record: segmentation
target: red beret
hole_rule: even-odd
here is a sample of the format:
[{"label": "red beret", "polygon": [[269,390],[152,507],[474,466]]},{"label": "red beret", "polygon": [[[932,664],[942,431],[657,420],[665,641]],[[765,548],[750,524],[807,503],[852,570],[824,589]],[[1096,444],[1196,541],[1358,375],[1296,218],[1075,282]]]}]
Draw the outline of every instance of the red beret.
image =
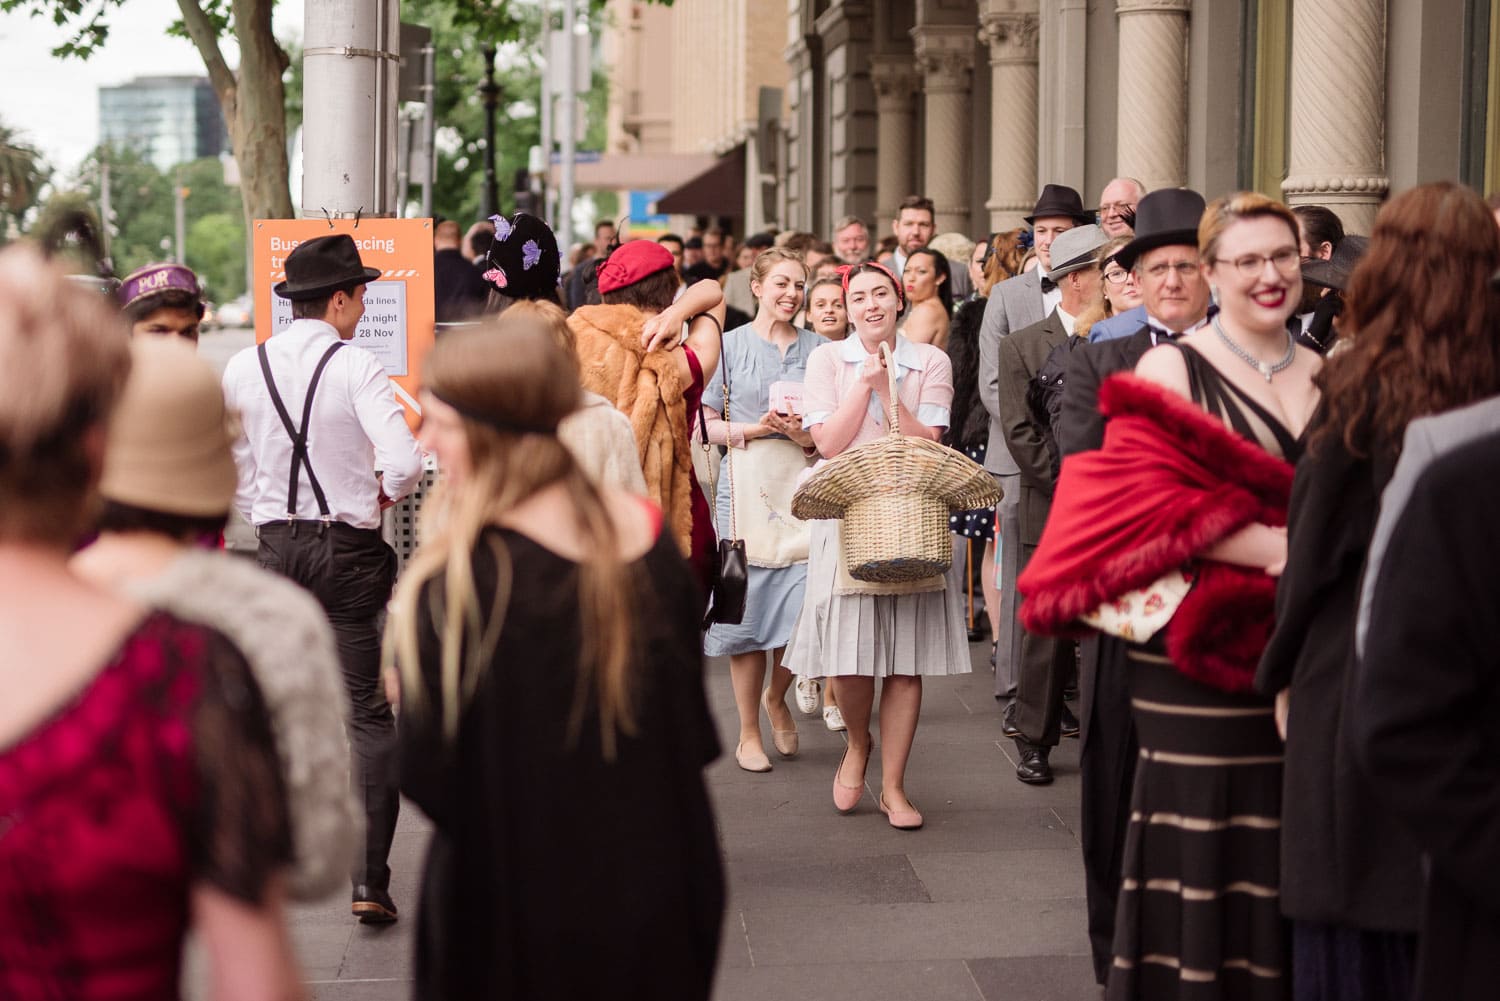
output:
[{"label": "red beret", "polygon": [[670,251],[655,241],[636,239],[623,244],[597,269],[597,282],[600,293],[608,293],[633,284],[653,274],[673,267],[674,259]]}]

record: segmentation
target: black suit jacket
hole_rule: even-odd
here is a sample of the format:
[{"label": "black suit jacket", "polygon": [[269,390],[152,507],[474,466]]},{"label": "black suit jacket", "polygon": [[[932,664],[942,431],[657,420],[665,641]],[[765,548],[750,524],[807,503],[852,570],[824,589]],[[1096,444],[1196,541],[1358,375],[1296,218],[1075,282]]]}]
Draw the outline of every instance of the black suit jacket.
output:
[{"label": "black suit jacket", "polygon": [[434,252],[435,319],[439,322],[460,322],[477,318],[482,313],[488,298],[490,286],[484,281],[479,267],[470,262],[459,250],[445,249]]},{"label": "black suit jacket", "polygon": [[1144,354],[1154,346],[1149,327],[1143,325],[1136,333],[1128,337],[1082,345],[1070,353],[1065,379],[1061,412],[1056,432],[1060,452],[1065,457],[1074,453],[1102,448],[1105,422],[1098,410],[1098,390],[1103,379],[1118,372],[1132,370]]}]

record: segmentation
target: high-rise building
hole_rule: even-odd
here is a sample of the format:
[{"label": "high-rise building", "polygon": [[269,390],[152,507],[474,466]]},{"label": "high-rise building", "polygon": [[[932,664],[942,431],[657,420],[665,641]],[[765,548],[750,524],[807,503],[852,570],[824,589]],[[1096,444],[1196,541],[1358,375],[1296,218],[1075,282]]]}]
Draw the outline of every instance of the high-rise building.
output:
[{"label": "high-rise building", "polygon": [[218,99],[207,78],[190,76],[141,77],[121,85],[99,88],[100,135],[101,142],[138,151],[163,171],[195,159],[218,156],[228,148],[227,133]]}]

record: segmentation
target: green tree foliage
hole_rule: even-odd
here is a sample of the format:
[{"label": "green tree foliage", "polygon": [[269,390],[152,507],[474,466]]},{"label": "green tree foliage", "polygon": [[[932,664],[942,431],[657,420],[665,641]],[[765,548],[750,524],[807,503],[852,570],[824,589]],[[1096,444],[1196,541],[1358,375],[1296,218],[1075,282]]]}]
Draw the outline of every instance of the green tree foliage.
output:
[{"label": "green tree foliage", "polygon": [[199,275],[210,299],[221,302],[241,294],[245,288],[246,233],[240,190],[224,183],[222,163],[209,157],[186,164],[166,175],[135,150],[100,146],[85,162],[79,172],[79,185],[94,205],[99,205],[103,161],[109,164],[113,221],[110,253],[116,274],[122,276],[146,264],[171,259],[175,253],[175,189],[179,183],[185,190],[186,233],[185,262]]},{"label": "green tree foliage", "polygon": [[5,241],[13,227],[18,227],[24,214],[36,204],[42,188],[49,178],[51,173],[41,153],[32,145],[24,141],[16,130],[0,124],[0,243]]},{"label": "green tree foliage", "polygon": [[[479,39],[497,39],[496,80],[501,92],[496,115],[496,173],[500,212],[508,214],[515,210],[515,172],[527,166],[531,148],[540,144],[540,114],[542,67],[540,5],[513,3],[492,5],[481,0],[405,0],[402,20],[431,27],[436,55],[438,150],[433,213],[467,223],[480,218],[484,177],[484,106],[479,94],[485,68]],[[593,84],[585,102],[587,129],[579,149],[603,149],[608,82],[602,68],[595,65]],[[602,0],[591,0],[588,14],[595,39],[600,35],[605,14]],[[614,212],[614,195],[599,199],[603,216]],[[560,30],[560,16],[554,12],[554,28]]]}]

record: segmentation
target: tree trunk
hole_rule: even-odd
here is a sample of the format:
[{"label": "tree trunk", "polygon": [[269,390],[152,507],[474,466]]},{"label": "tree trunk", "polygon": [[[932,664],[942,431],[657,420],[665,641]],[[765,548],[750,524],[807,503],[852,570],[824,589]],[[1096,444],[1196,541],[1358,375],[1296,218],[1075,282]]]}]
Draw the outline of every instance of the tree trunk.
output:
[{"label": "tree trunk", "polygon": [[239,167],[247,224],[258,218],[291,218],[295,215],[289,192],[285,100],[282,76],[290,61],[272,32],[272,0],[235,0],[233,6],[235,30],[240,49],[237,96],[232,120],[226,107],[226,119],[233,122],[231,135]]},{"label": "tree trunk", "polygon": [[221,106],[240,174],[241,191],[249,235],[257,218],[293,218],[294,212],[289,193],[285,101],[282,75],[290,62],[273,35],[271,13],[274,0],[233,0],[231,9],[235,34],[240,50],[240,65],[237,74],[229,69],[218,44],[218,30],[197,0],[177,0],[187,32],[202,57]]}]

